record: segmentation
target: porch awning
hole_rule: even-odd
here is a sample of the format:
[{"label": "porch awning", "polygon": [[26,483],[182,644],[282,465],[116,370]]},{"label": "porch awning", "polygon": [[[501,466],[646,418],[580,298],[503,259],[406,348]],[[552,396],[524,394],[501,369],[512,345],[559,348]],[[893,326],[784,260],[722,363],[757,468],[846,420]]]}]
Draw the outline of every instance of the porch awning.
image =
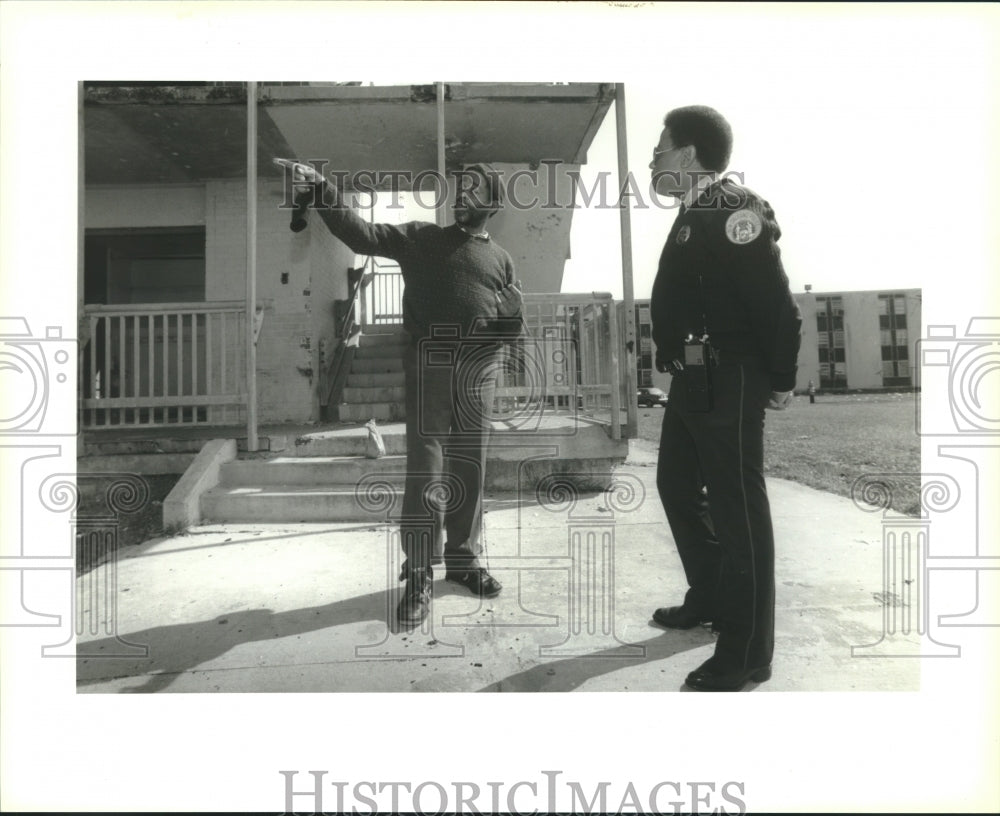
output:
[{"label": "porch awning", "polygon": [[[243,178],[245,173],[246,99],[243,84],[94,84],[85,88],[85,155],[87,184],[144,184],[195,182],[211,178]],[[437,117],[435,85],[382,86],[260,83],[259,164],[261,176],[280,175],[269,160],[275,156],[330,160],[329,168],[353,173],[361,169],[406,171],[412,175],[437,168]],[[593,83],[453,83],[445,85],[446,159],[449,168],[476,161],[532,164],[549,159],[581,165],[614,96],[614,85]]]}]

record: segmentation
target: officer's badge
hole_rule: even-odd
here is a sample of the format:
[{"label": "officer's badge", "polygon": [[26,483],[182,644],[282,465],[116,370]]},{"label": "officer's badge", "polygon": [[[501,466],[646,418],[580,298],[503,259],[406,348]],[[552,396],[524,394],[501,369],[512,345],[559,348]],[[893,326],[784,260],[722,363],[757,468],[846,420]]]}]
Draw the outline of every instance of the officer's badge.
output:
[{"label": "officer's badge", "polygon": [[677,236],[676,241],[678,245],[682,245],[686,243],[690,238],[691,230],[690,226],[684,224],[681,228]]},{"label": "officer's badge", "polygon": [[751,243],[762,233],[762,221],[755,211],[747,209],[742,209],[730,215],[726,222],[725,229],[727,237],[732,243],[741,245]]}]

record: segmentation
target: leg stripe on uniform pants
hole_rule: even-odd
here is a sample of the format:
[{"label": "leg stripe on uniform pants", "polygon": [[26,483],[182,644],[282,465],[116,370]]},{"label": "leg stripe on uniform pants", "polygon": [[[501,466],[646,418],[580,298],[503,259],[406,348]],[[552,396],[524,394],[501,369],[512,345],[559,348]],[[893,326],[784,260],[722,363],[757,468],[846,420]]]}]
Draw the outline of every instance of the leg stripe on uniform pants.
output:
[{"label": "leg stripe on uniform pants", "polygon": [[750,546],[751,566],[750,565],[753,589],[751,603],[751,617],[752,621],[751,630],[745,649],[743,667],[747,669],[750,647],[756,632],[757,604],[757,587],[756,562],[752,528],[746,491],[743,455],[743,415],[745,395],[745,387],[744,364],[740,363],[740,384],[738,426],[738,440],[740,480],[747,531],[748,542]]}]

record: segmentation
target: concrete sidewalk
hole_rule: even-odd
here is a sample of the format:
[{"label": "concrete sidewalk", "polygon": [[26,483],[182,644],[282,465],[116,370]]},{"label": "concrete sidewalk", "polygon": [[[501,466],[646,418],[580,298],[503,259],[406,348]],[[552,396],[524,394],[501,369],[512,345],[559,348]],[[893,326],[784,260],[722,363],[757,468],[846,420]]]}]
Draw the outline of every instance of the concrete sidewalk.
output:
[{"label": "concrete sidewalk", "polygon": [[[210,525],[124,550],[110,563],[76,579],[83,614],[104,634],[79,637],[78,690],[82,692],[585,691],[679,691],[688,672],[712,654],[715,637],[706,629],[667,632],[649,621],[654,607],[681,602],[686,585],[655,489],[655,445],[634,441],[629,461],[618,470],[618,490],[581,495],[572,503],[556,488],[546,497],[491,494],[486,501],[485,532],[489,570],[505,585],[502,595],[485,603],[443,580],[443,567],[437,570],[432,614],[422,627],[400,631],[394,621],[400,556],[395,527],[352,524]],[[852,656],[852,647],[878,643],[883,637],[883,612],[905,612],[883,586],[882,514],[862,512],[850,500],[773,479],[769,485],[776,536],[776,649],[773,680],[747,689],[759,691],[835,691],[918,690],[920,660]],[[100,606],[104,581],[117,589],[114,613]]]}]

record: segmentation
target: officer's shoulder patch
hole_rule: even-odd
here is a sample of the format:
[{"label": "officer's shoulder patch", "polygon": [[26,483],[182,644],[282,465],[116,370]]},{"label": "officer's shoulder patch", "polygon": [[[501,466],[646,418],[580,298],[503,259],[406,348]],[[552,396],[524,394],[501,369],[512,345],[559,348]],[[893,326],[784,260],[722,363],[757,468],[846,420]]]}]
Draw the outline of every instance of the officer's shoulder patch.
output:
[{"label": "officer's shoulder patch", "polygon": [[744,208],[732,213],[727,219],[725,226],[725,232],[728,239],[731,243],[742,245],[750,243],[760,236],[762,229],[762,222],[760,216],[751,209]]}]

